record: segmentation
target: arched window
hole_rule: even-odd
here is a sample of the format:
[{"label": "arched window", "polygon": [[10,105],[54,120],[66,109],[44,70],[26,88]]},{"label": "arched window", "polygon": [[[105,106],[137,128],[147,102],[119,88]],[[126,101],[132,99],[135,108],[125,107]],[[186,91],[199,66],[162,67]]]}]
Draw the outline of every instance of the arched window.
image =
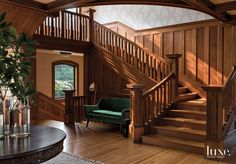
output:
[{"label": "arched window", "polygon": [[52,90],[53,92],[53,98],[57,99],[64,98],[65,94],[64,94],[63,90],[77,90],[77,83],[78,79],[77,78],[78,66],[76,63],[65,61],[58,61],[60,62],[55,62],[52,64],[53,72],[52,70],[53,76]]}]

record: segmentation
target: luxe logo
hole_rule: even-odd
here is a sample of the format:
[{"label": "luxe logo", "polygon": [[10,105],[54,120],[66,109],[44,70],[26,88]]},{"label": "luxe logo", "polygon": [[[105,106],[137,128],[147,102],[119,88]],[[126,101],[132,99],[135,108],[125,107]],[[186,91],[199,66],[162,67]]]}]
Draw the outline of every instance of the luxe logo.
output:
[{"label": "luxe logo", "polygon": [[211,149],[208,145],[207,147],[207,153],[206,151],[207,155],[206,158],[225,158],[226,156],[230,156],[231,154],[230,155],[230,150],[228,149]]}]

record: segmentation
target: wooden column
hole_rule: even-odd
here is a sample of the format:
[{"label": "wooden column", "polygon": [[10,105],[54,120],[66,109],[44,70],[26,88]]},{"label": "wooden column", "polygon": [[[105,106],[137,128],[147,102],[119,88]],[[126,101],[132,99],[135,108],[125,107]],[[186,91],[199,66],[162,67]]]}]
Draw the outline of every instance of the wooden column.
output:
[{"label": "wooden column", "polygon": [[133,140],[133,142],[138,143],[142,142],[141,141],[141,137],[144,133],[144,123],[143,118],[144,120],[143,112],[144,108],[143,107],[143,92],[142,94],[143,85],[137,84],[127,84],[127,88],[130,89],[130,116],[131,120],[129,128],[129,132]]},{"label": "wooden column", "polygon": [[90,8],[88,11],[90,19],[89,22],[89,31],[90,41],[91,43],[94,39],[94,22],[93,24],[94,18],[94,13],[96,10]]},{"label": "wooden column", "polygon": [[178,94],[179,77],[179,58],[183,55],[179,54],[167,54],[166,57],[171,60],[172,64],[173,62],[172,68],[172,70],[175,74],[175,79],[173,83],[173,93],[172,91],[174,104],[175,105]]},{"label": "wooden column", "polygon": [[74,117],[73,102],[73,98],[75,91],[76,90],[65,90],[62,92],[65,92],[65,109],[64,118],[64,122],[65,124],[69,124],[74,123]]},{"label": "wooden column", "polygon": [[207,92],[206,96],[207,100],[206,115],[206,133],[205,148],[204,152],[206,157],[207,146],[212,149],[221,149],[224,147],[223,136],[223,109],[222,92],[223,88],[221,87],[215,87],[207,86],[202,88]]}]

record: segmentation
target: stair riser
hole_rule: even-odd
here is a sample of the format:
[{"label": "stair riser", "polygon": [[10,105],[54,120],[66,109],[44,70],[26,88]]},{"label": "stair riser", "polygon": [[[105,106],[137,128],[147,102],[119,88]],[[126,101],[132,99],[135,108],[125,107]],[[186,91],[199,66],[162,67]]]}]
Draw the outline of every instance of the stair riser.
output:
[{"label": "stair riser", "polygon": [[178,94],[183,94],[187,92],[188,91],[187,88],[179,88],[178,90]]},{"label": "stair riser", "polygon": [[165,125],[179,127],[183,127],[195,129],[200,130],[206,130],[206,126],[203,124],[188,122],[183,122],[172,120],[164,120],[164,119],[160,121],[161,125]]},{"label": "stair riser", "polygon": [[206,115],[204,114],[188,113],[174,111],[173,110],[168,112],[168,116],[173,117],[179,117],[188,118],[200,120],[206,120]]},{"label": "stair riser", "polygon": [[179,96],[177,99],[178,102],[187,101],[192,100],[197,98],[197,95],[193,94],[194,95],[187,95]]},{"label": "stair riser", "polygon": [[181,104],[177,104],[177,109],[184,109],[189,110],[189,109],[197,111],[206,111],[206,106],[198,105],[193,105]]},{"label": "stair riser", "polygon": [[174,137],[184,139],[188,139],[196,141],[203,141],[201,142],[205,141],[205,135],[195,134],[185,132],[181,132],[165,129],[161,129],[153,127],[151,127],[151,133],[154,134],[161,134],[159,135]]},{"label": "stair riser", "polygon": [[177,149],[182,150],[194,153],[202,154],[204,153],[204,149],[201,147],[199,147],[191,145],[187,145],[173,142],[169,141],[167,141],[160,139],[156,139],[148,138],[144,136],[142,138],[142,142],[146,144],[160,146],[170,148],[175,148],[173,149],[179,148]]}]

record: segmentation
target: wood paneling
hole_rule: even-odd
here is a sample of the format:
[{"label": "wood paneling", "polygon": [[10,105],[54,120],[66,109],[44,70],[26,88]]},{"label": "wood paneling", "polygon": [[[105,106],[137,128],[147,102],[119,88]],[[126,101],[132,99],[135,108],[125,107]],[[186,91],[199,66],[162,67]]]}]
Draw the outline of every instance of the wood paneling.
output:
[{"label": "wood paneling", "polygon": [[[135,41],[141,45],[145,45],[145,47],[150,47],[149,49],[153,50],[153,53],[159,56],[163,57],[170,52],[183,54],[180,60],[180,71],[181,77],[186,78],[191,81],[197,81],[200,85],[205,84],[215,84],[222,85],[227,78],[230,72],[233,65],[236,65],[235,52],[236,54],[236,31],[236,27],[230,25],[224,24],[216,20],[206,20],[208,21],[203,21],[183,24],[164,27],[144,30],[136,31],[135,36]],[[147,35],[149,38],[153,38],[153,42],[147,42],[145,38]],[[184,79],[179,79],[181,81],[186,80]],[[143,40],[139,39],[143,37]]]},{"label": "wood paneling", "polygon": [[31,112],[34,116],[36,118],[52,119],[62,121],[64,121],[65,106],[60,102],[58,102],[39,92],[37,95],[37,105],[36,103],[37,109]]},{"label": "wood paneling", "polygon": [[[128,90],[126,90],[126,84],[129,83],[128,81],[121,76],[116,68],[111,69],[112,65],[110,65],[106,64],[105,59],[99,59],[97,55],[95,54],[99,53],[98,51],[94,50],[88,57],[88,81],[89,79],[88,84],[90,84],[94,81],[96,83],[98,88],[97,93],[97,99],[100,97],[104,97],[117,96],[119,97],[128,96]],[[88,92],[90,97],[89,96],[90,103],[92,99],[91,94],[91,93]]]},{"label": "wood paneling", "polygon": [[19,6],[4,2],[0,2],[0,11],[2,12],[6,12],[6,21],[14,23],[11,25],[16,28],[18,32],[24,32],[30,35],[33,35],[36,30],[44,20],[46,18],[47,14],[48,13],[37,10],[32,9]]}]

